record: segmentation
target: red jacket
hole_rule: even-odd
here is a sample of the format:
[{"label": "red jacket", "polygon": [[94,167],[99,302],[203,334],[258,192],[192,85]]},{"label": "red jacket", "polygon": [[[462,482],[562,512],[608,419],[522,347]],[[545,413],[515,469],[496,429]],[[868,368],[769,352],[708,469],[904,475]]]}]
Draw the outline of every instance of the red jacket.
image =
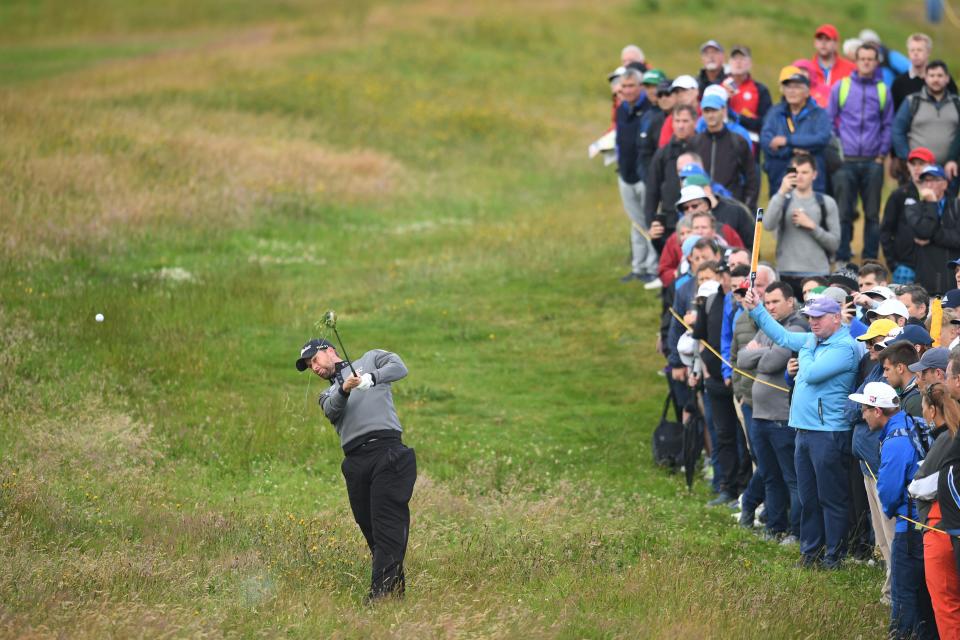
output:
[{"label": "red jacket", "polygon": [[817,63],[808,59],[801,59],[793,62],[793,65],[806,71],[811,79],[811,86],[810,88],[811,96],[820,107],[825,109],[828,107],[831,89],[830,85],[824,84],[822,71],[820,71]]},{"label": "red jacket", "polygon": [[759,91],[752,77],[748,77],[746,81],[737,87],[738,91],[734,95],[729,98],[729,107],[737,114],[745,115],[750,118],[759,118]]},{"label": "red jacket", "polygon": [[[666,240],[662,251],[658,268],[658,274],[664,288],[672,285],[676,279],[678,269],[682,261],[682,248],[676,233],[672,233]],[[720,231],[722,236],[728,247],[735,248],[744,248],[744,243],[735,230],[727,224],[722,224]]]},{"label": "red jacket", "polygon": [[819,84],[824,84],[831,87],[842,79],[851,75],[856,69],[855,63],[839,55],[836,55],[832,69],[831,69],[829,81],[827,81],[820,66],[816,56],[811,59],[814,75],[811,79],[813,84],[814,77]]}]

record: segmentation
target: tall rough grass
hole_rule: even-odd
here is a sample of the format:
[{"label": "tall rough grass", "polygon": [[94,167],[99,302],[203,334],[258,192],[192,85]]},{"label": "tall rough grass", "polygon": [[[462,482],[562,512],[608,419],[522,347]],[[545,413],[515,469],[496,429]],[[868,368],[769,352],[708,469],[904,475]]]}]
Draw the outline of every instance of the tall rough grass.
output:
[{"label": "tall rough grass", "polygon": [[[496,637],[878,637],[887,612],[877,602],[881,571],[858,565],[839,573],[811,574],[793,568],[794,554],[732,528],[728,515],[703,509],[708,493],[652,468],[648,443],[663,387],[653,349],[659,304],[652,295],[619,285],[628,232],[610,172],[585,162],[583,151],[609,117],[603,79],[623,42],[639,40],[655,63],[673,74],[694,68],[696,44],[710,36],[753,44],[761,79],[774,79],[782,51],[808,52],[803,29],[777,29],[784,16],[806,25],[808,8],[761,9],[686,2],[683,16],[658,3],[492,3],[411,2],[223,4],[202,0],[144,7],[129,3],[9,3],[0,8],[0,69],[18,70],[0,79],[0,616],[0,635],[12,637]],[[362,608],[369,564],[339,477],[339,442],[315,405],[321,382],[295,374],[291,357],[327,308],[338,309],[350,352],[384,347],[402,354],[412,373],[394,389],[407,440],[417,449],[421,472],[415,494],[406,601]],[[913,13],[884,1],[868,7],[841,2],[840,29],[851,30],[863,16],[894,42],[916,28]],[[703,20],[735,9],[730,21]],[[810,12],[834,6],[815,0]]]}]

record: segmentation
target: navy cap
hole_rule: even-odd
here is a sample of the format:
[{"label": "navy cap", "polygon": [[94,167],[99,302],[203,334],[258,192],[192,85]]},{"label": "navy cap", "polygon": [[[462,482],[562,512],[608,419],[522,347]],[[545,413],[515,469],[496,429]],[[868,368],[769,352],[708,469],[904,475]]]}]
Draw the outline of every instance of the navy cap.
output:
[{"label": "navy cap", "polygon": [[960,289],[953,289],[946,292],[941,299],[942,308],[955,308],[960,307]]},{"label": "navy cap", "polygon": [[918,362],[907,366],[912,373],[919,373],[929,369],[940,369],[946,372],[949,355],[949,349],[942,347],[926,350]]},{"label": "navy cap", "polygon": [[330,348],[334,348],[334,345],[326,339],[311,339],[301,348],[300,355],[296,362],[296,366],[297,370],[302,372],[309,367],[309,362],[317,352]]},{"label": "navy cap", "polygon": [[927,165],[921,170],[920,179],[922,179],[927,176],[933,176],[939,179],[947,180],[947,177],[943,167],[937,164],[930,164],[932,165]]},{"label": "navy cap", "polygon": [[896,342],[907,341],[914,345],[930,346],[934,343],[932,337],[926,329],[920,325],[907,323],[903,328],[902,332],[893,339],[888,342],[888,346]]},{"label": "navy cap", "polygon": [[947,263],[947,267],[953,269],[955,271],[956,267],[960,266],[960,258],[959,258],[952,260]]}]

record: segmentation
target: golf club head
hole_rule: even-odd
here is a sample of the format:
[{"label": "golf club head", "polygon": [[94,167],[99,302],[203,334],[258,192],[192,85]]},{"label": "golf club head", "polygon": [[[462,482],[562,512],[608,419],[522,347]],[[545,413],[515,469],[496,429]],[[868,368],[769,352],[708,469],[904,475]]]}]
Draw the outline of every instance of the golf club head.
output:
[{"label": "golf club head", "polygon": [[325,327],[336,329],[337,317],[335,311],[329,309],[324,315],[322,321]]}]

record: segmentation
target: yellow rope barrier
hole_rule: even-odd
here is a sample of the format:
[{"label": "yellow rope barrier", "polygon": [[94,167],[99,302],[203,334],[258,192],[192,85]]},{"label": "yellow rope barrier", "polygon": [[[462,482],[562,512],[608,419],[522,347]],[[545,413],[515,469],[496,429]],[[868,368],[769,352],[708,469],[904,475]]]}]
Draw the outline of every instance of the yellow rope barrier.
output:
[{"label": "yellow rope barrier", "polygon": [[[909,518],[898,514],[897,517],[924,529],[935,531],[942,534],[950,536],[950,534],[945,531],[920,523]],[[869,463],[864,460],[864,462],[874,481],[877,482],[877,478],[869,464]]]},{"label": "yellow rope barrier", "polygon": [[[735,372],[753,381],[784,392],[789,393],[790,389],[759,379],[744,371],[736,367],[725,358],[705,340],[699,340],[698,342],[707,349],[721,361],[728,366]],[[898,514],[897,517],[918,527],[950,536],[948,532],[927,525]],[[669,312],[685,329],[692,332],[693,330],[672,307],[668,307]],[[636,228],[649,240],[649,236],[644,229],[635,223],[631,223]],[[876,483],[877,478],[869,464],[865,460],[864,462],[873,479]],[[949,6],[944,1],[944,7]]]},{"label": "yellow rope barrier", "polygon": [[[751,380],[778,390],[788,393],[790,393],[790,389],[759,379],[744,371],[736,367],[726,359],[715,349],[704,340],[700,340],[699,342],[725,364],[730,367],[735,372]],[[669,311],[678,322],[689,331],[693,332],[692,329],[672,307],[668,307]]]},{"label": "yellow rope barrier", "polygon": [[649,232],[640,225],[635,222],[631,221],[632,227],[636,230],[648,241],[652,242],[652,238],[649,234]]}]

